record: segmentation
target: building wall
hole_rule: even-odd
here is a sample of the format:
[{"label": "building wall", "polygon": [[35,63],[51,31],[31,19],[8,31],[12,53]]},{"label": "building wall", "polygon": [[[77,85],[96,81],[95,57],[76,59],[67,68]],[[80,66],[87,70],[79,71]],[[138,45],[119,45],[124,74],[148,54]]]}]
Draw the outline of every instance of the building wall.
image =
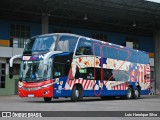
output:
[{"label": "building wall", "polygon": [[10,22],[6,20],[0,20],[0,39],[7,39],[8,41],[9,37],[9,32],[10,26]]},{"label": "building wall", "polygon": [[[78,28],[66,27],[62,26],[50,25],[49,28],[49,33],[53,33],[55,29],[65,29],[72,30],[70,31],[74,34],[77,34],[82,35],[88,37],[92,37],[92,33],[96,32],[99,33],[106,34],[108,37],[108,42],[115,43],[115,44],[124,45],[126,41],[125,38],[129,36],[138,38],[140,47],[140,50],[143,50],[149,52],[154,52],[154,45],[153,38],[151,37],[138,36],[134,35],[124,34],[108,32],[100,31],[90,30]],[[0,40],[9,40],[10,38],[10,25],[13,24],[24,24],[30,26],[31,30],[31,36],[33,36],[41,34],[41,24],[35,23],[24,22],[18,21],[1,20],[0,21]]]},{"label": "building wall", "polygon": [[13,95],[17,92],[16,89],[18,87],[17,84],[19,76],[18,75],[14,75],[12,79],[9,78],[9,75],[6,75],[5,81],[6,79],[6,84],[5,88],[0,88],[0,95]]},{"label": "building wall", "polygon": [[[154,52],[154,45],[153,38],[151,37],[138,36],[134,35],[124,34],[101,31],[98,31],[86,29],[69,27],[63,26],[49,25],[49,33],[53,33],[56,29],[65,29],[70,30],[73,34],[77,34],[82,35],[88,37],[92,37],[93,32],[94,33],[99,33],[108,35],[107,36],[107,41],[113,43],[121,45],[125,45],[126,41],[126,37],[134,37],[138,38],[139,42],[139,46],[140,50],[143,50],[149,52]],[[3,20],[0,20],[0,40],[10,40],[10,25],[13,24],[27,25],[30,26],[31,34],[31,36],[33,36],[41,34],[42,29],[41,28],[41,24],[39,23],[33,23],[22,21]],[[18,75],[15,75],[13,79],[9,79],[9,74],[6,70],[6,78],[5,76],[6,83],[6,87],[4,88],[0,88],[0,95],[11,95],[15,94],[17,85],[18,77]],[[12,48],[8,47],[9,48],[0,46],[0,63],[2,59],[10,58],[12,56],[17,53],[21,53],[22,51],[22,49],[17,49],[17,50],[13,55]],[[9,69],[8,64],[7,62],[6,65],[8,68],[6,69]],[[4,61],[6,62],[6,60]]]},{"label": "building wall", "polygon": [[84,36],[88,37],[92,37],[92,33],[96,33],[94,32],[98,33],[105,34],[108,36],[108,40],[107,41],[115,44],[124,45],[126,44],[126,37],[130,37],[137,38],[139,40],[139,44],[140,50],[142,50],[148,52],[154,52],[154,42],[153,37],[149,37],[134,35],[124,34],[116,33],[101,31],[90,30],[78,28],[67,27],[57,26],[51,26],[49,30],[49,33],[53,33],[55,29],[66,29],[71,30],[73,34],[83,35]]},{"label": "building wall", "polygon": [[[18,81],[19,75],[13,75],[13,77],[11,80],[9,77],[9,71],[10,67],[9,69],[9,63],[7,63],[7,59],[3,57],[0,57],[0,63],[1,63],[5,64],[6,68],[5,69],[5,88],[0,88],[0,95],[13,95],[18,92],[17,91],[18,86],[16,85],[18,85]],[[20,61],[18,60],[16,60],[15,63],[20,64]]]}]

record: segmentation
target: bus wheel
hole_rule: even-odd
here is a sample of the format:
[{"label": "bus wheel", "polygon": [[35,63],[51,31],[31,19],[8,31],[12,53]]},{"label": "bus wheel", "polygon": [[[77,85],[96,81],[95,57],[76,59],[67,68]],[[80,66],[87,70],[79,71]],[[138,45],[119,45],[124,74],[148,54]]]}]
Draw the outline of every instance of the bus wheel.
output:
[{"label": "bus wheel", "polygon": [[127,92],[127,96],[126,94],[127,99],[132,99],[133,97],[133,91],[131,87],[128,87]]},{"label": "bus wheel", "polygon": [[50,97],[44,97],[44,101],[46,102],[50,102],[52,98]]},{"label": "bus wheel", "polygon": [[137,87],[134,91],[134,99],[136,99],[140,97],[140,91]]},{"label": "bus wheel", "polygon": [[138,98],[140,98],[140,93],[141,95],[140,91],[141,93],[141,88],[139,87],[137,88],[139,92]]},{"label": "bus wheel", "polygon": [[81,100],[83,99],[83,93],[82,95],[83,90],[80,88],[82,87],[74,86],[72,90],[71,101],[76,102],[78,99]]}]

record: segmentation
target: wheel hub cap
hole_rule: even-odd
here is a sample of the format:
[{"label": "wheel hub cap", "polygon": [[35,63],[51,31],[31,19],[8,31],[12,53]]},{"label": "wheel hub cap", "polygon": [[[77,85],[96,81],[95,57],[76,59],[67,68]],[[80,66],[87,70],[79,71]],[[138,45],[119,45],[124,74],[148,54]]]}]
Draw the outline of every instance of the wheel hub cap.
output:
[{"label": "wheel hub cap", "polygon": [[75,92],[75,95],[78,99],[79,95],[79,91],[77,89]]}]

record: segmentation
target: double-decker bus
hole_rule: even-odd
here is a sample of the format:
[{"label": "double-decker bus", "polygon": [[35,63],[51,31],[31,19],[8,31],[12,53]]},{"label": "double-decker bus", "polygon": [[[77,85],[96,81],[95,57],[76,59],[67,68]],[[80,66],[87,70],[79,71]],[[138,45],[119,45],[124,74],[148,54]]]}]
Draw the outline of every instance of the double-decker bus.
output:
[{"label": "double-decker bus", "polygon": [[108,96],[119,96],[117,97],[125,96],[129,99],[135,99],[140,97],[140,95],[147,95],[150,91],[150,71],[149,58],[146,52],[137,50],[114,44],[86,37],[73,34],[63,33],[55,33],[51,34],[39,35],[31,38],[24,49],[23,55],[19,55],[13,56],[10,60],[10,66],[12,66],[14,58],[21,58],[20,77],[19,76],[18,92],[20,97],[43,97],[45,101],[51,101],[52,98],[67,97],[71,97],[72,101],[82,100],[85,96],[98,96],[104,99]]}]

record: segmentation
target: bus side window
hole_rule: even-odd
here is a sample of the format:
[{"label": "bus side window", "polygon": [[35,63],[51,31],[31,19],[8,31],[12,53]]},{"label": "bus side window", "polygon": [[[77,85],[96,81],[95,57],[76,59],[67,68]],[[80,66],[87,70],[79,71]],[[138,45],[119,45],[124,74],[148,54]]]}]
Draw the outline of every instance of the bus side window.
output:
[{"label": "bus side window", "polygon": [[144,53],[142,54],[145,54],[144,57],[145,60],[144,61],[145,64],[149,64],[149,59],[148,54]]},{"label": "bus side window", "polygon": [[110,74],[110,70],[108,69],[103,69],[104,80],[108,80],[111,75]]},{"label": "bus side window", "polygon": [[87,79],[87,71],[88,73],[87,68],[80,68],[82,69],[77,69],[76,71],[75,78],[78,79],[80,78]]},{"label": "bus side window", "polygon": [[138,61],[138,63],[147,64],[149,63],[148,56],[148,54],[140,52],[142,53],[136,55],[139,57],[137,57],[138,59],[137,63]]},{"label": "bus side window", "polygon": [[94,68],[90,67],[86,68],[77,69],[75,76],[76,79],[83,78],[83,79],[94,80]]},{"label": "bus side window", "polygon": [[111,81],[115,81],[114,74],[113,75],[114,71],[113,69],[104,69],[103,74],[104,72],[104,80],[105,80],[109,81],[107,80]]},{"label": "bus side window", "polygon": [[119,59],[125,61],[129,59],[129,57],[128,59],[129,55],[127,51],[119,50]]},{"label": "bus side window", "polygon": [[92,45],[91,41],[86,40],[83,38],[81,38],[78,44],[76,51],[76,55],[92,55],[93,54],[92,49],[91,45],[92,47]]},{"label": "bus side window", "polygon": [[118,73],[118,81],[126,81],[124,82],[128,81],[129,77],[129,75],[127,71],[119,70]]},{"label": "bus side window", "polygon": [[119,54],[118,50],[115,48],[108,48],[108,54],[109,58],[116,59],[118,58],[118,54]]},{"label": "bus side window", "polygon": [[108,58],[108,50],[107,46],[103,46],[102,49],[102,54],[103,58]]},{"label": "bus side window", "polygon": [[93,44],[93,50],[94,48],[93,52],[94,50],[94,55],[97,56],[101,56],[100,44],[98,43],[99,44],[95,44],[97,43]]},{"label": "bus side window", "polygon": [[134,53],[133,51],[130,59],[130,63],[131,62],[135,63],[137,58],[136,57],[135,51]]}]

